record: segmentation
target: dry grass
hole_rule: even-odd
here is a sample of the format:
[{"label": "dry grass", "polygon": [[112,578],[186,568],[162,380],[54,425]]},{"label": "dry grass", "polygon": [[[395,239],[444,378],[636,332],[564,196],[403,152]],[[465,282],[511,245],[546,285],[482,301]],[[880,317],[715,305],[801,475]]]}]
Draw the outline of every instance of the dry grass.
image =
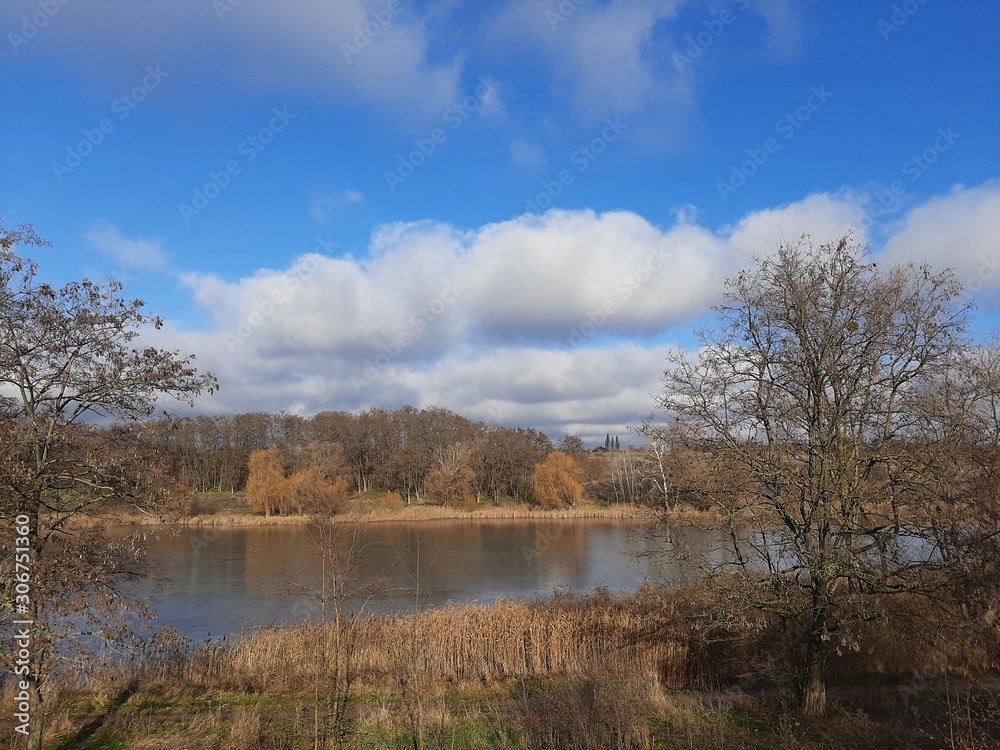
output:
[{"label": "dry grass", "polygon": [[[503,601],[490,605],[468,605],[399,616],[367,616],[352,622],[349,668],[357,683],[374,690],[391,688],[401,674],[418,684],[483,685],[522,679],[573,676],[582,677],[612,668],[637,678],[675,689],[718,682],[721,676],[715,663],[706,670],[692,658],[705,659],[707,630],[688,614],[698,604],[690,598],[669,596],[650,588],[630,597],[597,593],[586,599],[564,597],[534,606],[521,601]],[[321,662],[322,627],[307,622],[293,627],[265,629],[226,643],[208,645],[184,668],[183,681],[206,688],[253,690],[289,690],[311,688],[317,676],[316,665]]]},{"label": "dry grass", "polygon": [[[53,698],[53,730],[67,740],[103,713],[106,719],[87,747],[158,748],[312,748],[315,742],[316,710],[328,712],[324,730],[344,748],[549,748],[650,750],[655,747],[718,748],[871,748],[922,747],[987,748],[1000,738],[1000,681],[968,679],[958,684],[944,672],[916,680],[879,678],[880,669],[904,670],[938,662],[933,646],[915,647],[919,633],[887,628],[865,634],[869,649],[839,657],[841,683],[830,686],[834,696],[828,720],[814,724],[800,721],[791,692],[774,684],[740,687],[736,676],[753,669],[771,649],[775,635],[766,623],[728,617],[713,605],[709,590],[644,588],[631,597],[598,592],[586,597],[559,596],[537,604],[506,600],[489,606],[470,605],[397,616],[366,617],[344,623],[340,633],[351,677],[347,711],[330,719],[331,653],[322,653],[322,643],[336,643],[334,624],[270,628],[204,646],[180,660],[147,666],[124,701],[120,675],[84,691]],[[983,639],[946,652],[951,669],[981,663],[985,652],[997,652]],[[882,665],[871,662],[872,651],[884,650]]]},{"label": "dry grass", "polygon": [[[576,507],[548,510],[527,504],[472,504],[452,506],[432,505],[409,505],[361,500],[350,504],[347,510],[329,517],[333,523],[409,522],[443,520],[566,520],[589,519],[614,520],[633,523],[651,523],[656,519],[649,510],[640,506],[581,504]],[[176,524],[219,527],[304,525],[314,521],[315,517],[308,515],[275,515],[269,516],[221,511],[191,517],[159,516],[123,510],[105,513],[94,517],[84,516],[74,519],[74,527],[79,528]]]}]

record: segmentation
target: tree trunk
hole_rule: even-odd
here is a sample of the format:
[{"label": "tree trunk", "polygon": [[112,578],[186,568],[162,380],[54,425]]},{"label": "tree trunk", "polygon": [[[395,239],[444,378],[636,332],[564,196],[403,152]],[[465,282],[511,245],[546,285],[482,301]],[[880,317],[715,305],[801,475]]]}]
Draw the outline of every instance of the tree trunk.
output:
[{"label": "tree trunk", "polygon": [[812,719],[821,718],[826,715],[827,702],[826,691],[826,662],[828,643],[815,635],[811,635],[807,644],[806,665],[801,688],[801,709],[804,716]]},{"label": "tree trunk", "polygon": [[41,690],[37,675],[33,674],[28,677],[29,709],[29,730],[26,744],[27,750],[42,750],[43,728],[43,702]]},{"label": "tree trunk", "polygon": [[810,630],[807,637],[805,665],[801,687],[801,709],[804,716],[813,719],[825,716],[827,707],[826,688],[826,666],[830,643],[830,616],[827,581],[821,578],[814,585],[812,600],[812,613]]}]

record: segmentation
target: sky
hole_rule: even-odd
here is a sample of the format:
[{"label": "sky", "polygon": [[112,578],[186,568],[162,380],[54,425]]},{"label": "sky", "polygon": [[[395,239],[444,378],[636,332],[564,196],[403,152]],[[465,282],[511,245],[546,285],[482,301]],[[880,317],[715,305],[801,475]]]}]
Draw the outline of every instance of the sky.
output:
[{"label": "sky", "polygon": [[219,394],[200,398],[193,414],[284,410],[306,416],[325,410],[439,406],[478,420],[603,442],[606,432],[623,436],[652,410],[669,349],[694,347],[693,326],[708,323],[726,278],[804,233],[820,244],[852,231],[880,263],[924,262],[953,269],[976,305],[975,330],[993,330],[1000,310],[1000,18],[993,0],[730,0],[447,0],[441,3],[394,0],[6,0],[0,7],[3,109],[0,113],[0,216],[8,227],[28,222],[53,246],[32,252],[48,282],[115,278],[167,324],[142,340],[193,354],[220,378]]}]

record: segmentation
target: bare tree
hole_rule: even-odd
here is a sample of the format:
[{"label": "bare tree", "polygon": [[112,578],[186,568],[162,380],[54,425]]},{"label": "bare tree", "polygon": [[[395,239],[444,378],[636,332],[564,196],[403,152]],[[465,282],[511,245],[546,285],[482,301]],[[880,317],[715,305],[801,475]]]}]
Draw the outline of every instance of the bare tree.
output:
[{"label": "bare tree", "polygon": [[731,583],[729,592],[783,618],[802,637],[801,706],[807,716],[822,716],[826,709],[826,663],[851,618],[864,617],[864,603],[892,593],[930,593],[941,581],[933,576],[956,557],[947,545],[962,535],[943,532],[956,529],[955,506],[942,503],[942,450],[970,426],[969,382],[959,383],[964,355],[968,307],[952,274],[910,265],[883,270],[865,260],[863,250],[846,237],[816,248],[806,237],[727,281],[724,301],[717,307],[718,327],[699,331],[702,347],[693,355],[680,352],[671,357],[660,405],[690,430],[689,444],[725,469],[716,482],[702,478],[729,541],[725,564],[706,565],[710,572]]},{"label": "bare tree", "polygon": [[362,560],[373,543],[364,539],[360,526],[355,525],[349,530],[332,524],[328,515],[315,514],[307,529],[311,544],[320,557],[319,580],[292,582],[292,592],[305,598],[308,613],[318,615],[318,657],[314,689],[314,748],[343,746],[349,734],[347,711],[354,677],[351,662],[354,654],[361,619],[369,602],[387,587],[386,570],[374,578],[366,573]]},{"label": "bare tree", "polygon": [[[129,572],[121,563],[135,552],[95,543],[79,544],[70,522],[78,516],[94,512],[115,498],[125,498],[148,510],[162,487],[150,487],[147,480],[156,475],[133,431],[126,426],[151,415],[161,395],[188,401],[203,390],[216,388],[214,376],[197,374],[191,358],[156,348],[131,346],[142,330],[160,328],[162,320],[142,313],[143,302],[122,300],[120,283],[101,285],[86,280],[55,288],[36,279],[37,263],[16,254],[17,245],[44,245],[27,226],[11,232],[0,226],[0,414],[3,438],[0,471],[0,517],[18,520],[24,551],[27,593],[12,587],[13,555],[4,557],[2,609],[32,623],[32,660],[19,674],[29,695],[28,747],[42,747],[43,687],[59,634],[68,632],[66,617],[90,610],[69,602],[112,600],[114,575]],[[113,420],[116,429],[98,431],[86,425],[87,420]],[[90,636],[107,639],[111,629],[87,631]]]},{"label": "bare tree", "polygon": [[643,470],[646,459],[642,452],[631,448],[623,450],[600,451],[576,456],[587,477],[585,485],[590,496],[609,502],[635,504],[645,499],[650,490],[649,483],[643,474]]},{"label": "bare tree", "polygon": [[[642,424],[631,428],[644,437],[645,441],[638,471],[640,475],[653,489],[653,502],[668,511],[672,508],[672,482],[668,468],[670,454],[674,444],[673,436],[676,431],[655,424],[653,413]],[[674,495],[673,502],[677,501]]]},{"label": "bare tree", "polygon": [[429,472],[425,480],[425,486],[427,493],[447,502],[469,502],[474,495],[475,473],[471,467],[474,455],[470,447],[460,442],[456,442],[451,445],[437,448],[434,452],[435,467]]},{"label": "bare tree", "polygon": [[577,436],[568,434],[556,441],[556,446],[558,450],[571,455],[578,454],[582,454],[586,452],[586,448],[583,440]]}]

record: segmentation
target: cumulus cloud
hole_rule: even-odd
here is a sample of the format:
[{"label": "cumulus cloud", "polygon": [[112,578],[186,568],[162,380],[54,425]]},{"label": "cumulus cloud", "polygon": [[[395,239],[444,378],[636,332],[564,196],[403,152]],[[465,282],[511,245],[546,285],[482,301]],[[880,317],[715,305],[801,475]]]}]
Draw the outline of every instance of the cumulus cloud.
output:
[{"label": "cumulus cloud", "polygon": [[808,235],[812,241],[821,244],[844,234],[846,228],[853,228],[856,241],[863,242],[867,240],[863,210],[863,197],[849,191],[837,196],[824,193],[811,195],[800,201],[779,207],[760,210],[746,216],[735,225],[724,229],[733,247],[744,253],[764,254],[776,250],[779,244],[792,243],[803,235]]},{"label": "cumulus cloud", "polygon": [[[555,437],[567,433],[598,439],[640,420],[652,407],[669,342],[687,341],[691,323],[704,316],[721,295],[724,280],[751,263],[752,255],[765,255],[806,233],[819,244],[859,226],[864,218],[862,199],[846,193],[811,195],[795,203],[750,213],[737,223],[714,230],[700,224],[690,207],[675,212],[674,224],[660,228],[634,212],[551,211],[463,230],[441,222],[393,223],[375,229],[366,252],[356,258],[306,254],[284,269],[262,269],[235,282],[196,272],[181,277],[195,304],[208,312],[213,323],[208,330],[182,332],[169,327],[158,334],[171,346],[199,353],[202,366],[218,372],[224,389],[203,407],[220,411],[289,410],[306,414],[325,409],[357,410],[373,406],[444,406],[476,419],[542,428]],[[996,259],[995,217],[1000,209],[1000,184],[991,182],[972,188],[961,187],[917,206],[889,230],[890,240],[877,252],[880,263],[927,259],[974,275],[985,260]],[[986,289],[1000,289],[1000,272],[979,283]]]},{"label": "cumulus cloud", "polygon": [[935,197],[910,211],[897,225],[882,254],[886,261],[895,263],[913,261],[918,263],[926,261],[934,268],[954,268],[957,278],[970,293],[986,292],[986,297],[1000,289],[1000,241],[997,230],[997,218],[1000,214],[1000,181],[994,180],[975,187],[957,186],[947,195]]}]

